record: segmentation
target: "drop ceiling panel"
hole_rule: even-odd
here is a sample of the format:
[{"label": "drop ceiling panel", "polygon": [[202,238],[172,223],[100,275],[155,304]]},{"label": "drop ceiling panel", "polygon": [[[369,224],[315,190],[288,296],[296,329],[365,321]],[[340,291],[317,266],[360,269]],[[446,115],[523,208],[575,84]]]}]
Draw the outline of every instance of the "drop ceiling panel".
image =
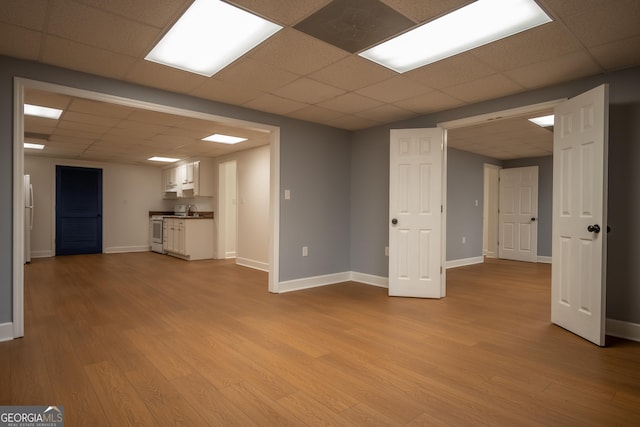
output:
[{"label": "drop ceiling panel", "polygon": [[[638,35],[640,27],[640,2],[636,0],[618,0],[614,2],[603,2],[596,7],[587,11],[567,17],[563,21],[570,31],[579,39],[581,43],[587,47],[592,47]],[[593,18],[597,15],[597,19]]]},{"label": "drop ceiling panel", "polygon": [[400,75],[356,91],[356,93],[385,102],[396,102],[429,92],[431,89],[406,77]]},{"label": "drop ceiling panel", "polygon": [[405,31],[414,26],[414,22],[385,4],[376,0],[335,0],[295,25],[294,28],[318,39],[351,53],[358,52]]},{"label": "drop ceiling panel", "polygon": [[273,91],[274,94],[278,96],[296,101],[314,104],[342,95],[345,91],[308,78],[301,78],[287,85]]},{"label": "drop ceiling panel", "polygon": [[246,103],[245,106],[251,108],[258,110],[276,114],[284,115],[308,106],[307,104],[283,98],[269,94],[264,94],[259,97]]},{"label": "drop ceiling panel", "polygon": [[135,59],[129,56],[86,45],[72,40],[69,40],[54,36],[46,36],[41,54],[44,61],[50,64],[73,69],[97,75],[114,78],[122,78],[130,67],[135,63]]},{"label": "drop ceiling panel", "polygon": [[430,88],[443,88],[452,86],[475,80],[496,73],[495,69],[477,58],[473,54],[467,52],[431,64],[427,67],[422,67],[406,73],[405,76]]},{"label": "drop ceiling panel", "polygon": [[329,3],[332,0],[310,0],[300,1],[280,0],[229,0],[229,2],[247,10],[251,11],[260,16],[267,18],[276,23],[289,26],[293,25],[302,19]]},{"label": "drop ceiling panel", "polygon": [[404,109],[424,114],[432,112],[441,111],[456,107],[462,105],[464,101],[438,91],[431,91],[421,95],[396,102],[394,104]]},{"label": "drop ceiling panel", "polygon": [[17,26],[34,30],[41,31],[45,25],[48,0],[30,0],[28,1],[4,1],[0,2],[0,22],[10,23]]},{"label": "drop ceiling panel", "polygon": [[543,62],[504,72],[510,79],[529,89],[550,85],[559,80],[568,81],[601,72],[601,69],[588,54],[581,52],[577,52]]},{"label": "drop ceiling panel", "polygon": [[360,112],[356,114],[357,116],[381,123],[382,123],[386,120],[385,117],[391,117],[397,121],[413,117],[417,114],[414,112],[402,109],[393,105],[389,104],[384,105]]},{"label": "drop ceiling panel", "polygon": [[42,36],[39,32],[2,23],[0,23],[0,51],[5,55],[23,59],[34,60],[38,59],[41,46],[41,42]]},{"label": "drop ceiling panel", "polygon": [[122,119],[127,117],[135,111],[133,108],[109,103],[80,98],[73,98],[68,101],[69,104],[68,111],[74,111],[100,116]]},{"label": "drop ceiling panel", "polygon": [[172,17],[185,11],[192,2],[189,0],[137,0],[133,1],[129,0],[76,0],[77,2],[117,15],[124,17],[135,17],[135,21],[144,23],[159,28],[163,28],[173,22]]},{"label": "drop ceiling panel", "polygon": [[214,77],[206,80],[188,92],[191,95],[220,102],[238,105],[242,105],[264,94],[264,92],[246,86],[236,85],[218,80]]},{"label": "drop ceiling panel", "polygon": [[347,56],[347,52],[293,29],[285,28],[276,34],[249,53],[249,57],[300,75],[308,74],[325,67]]},{"label": "drop ceiling panel", "polygon": [[495,74],[455,86],[442,89],[442,92],[456,98],[470,103],[508,95],[520,92],[524,90],[524,88],[503,75],[499,74]]},{"label": "drop ceiling panel", "polygon": [[170,91],[181,93],[188,93],[207,81],[206,77],[198,75],[156,63],[141,59],[136,62],[124,76],[124,80],[140,84],[144,86],[150,86]]},{"label": "drop ceiling panel", "polygon": [[298,75],[273,66],[267,63],[249,58],[244,58],[235,62],[215,75],[215,79],[222,81],[240,85],[246,85],[260,91],[268,91],[280,88],[301,77]]},{"label": "drop ceiling panel", "polygon": [[383,102],[352,92],[350,92],[345,94],[320,103],[318,105],[325,108],[347,114],[352,114],[377,107],[383,105]]},{"label": "drop ceiling panel", "polygon": [[474,0],[449,0],[427,1],[403,0],[380,0],[416,22],[425,22],[462,7],[472,2]]},{"label": "drop ceiling panel", "polygon": [[311,105],[295,111],[289,114],[291,117],[306,121],[326,124],[330,121],[342,116],[344,114],[338,111],[326,108],[316,105]]},{"label": "drop ceiling panel", "polygon": [[581,50],[582,46],[574,36],[560,22],[551,22],[532,29],[506,38],[497,43],[491,43],[472,50],[471,54],[498,71],[510,70],[525,65],[536,63]]},{"label": "drop ceiling panel", "polygon": [[360,117],[352,115],[345,115],[333,120],[329,121],[328,125],[349,130],[352,129],[360,129],[364,127],[370,127],[379,124],[378,122]]},{"label": "drop ceiling panel", "polygon": [[[640,40],[640,35],[626,39],[624,39],[603,45],[597,46],[590,49],[590,53],[598,63],[601,66],[608,70],[615,70],[624,68],[630,65],[640,65]],[[635,57],[635,61],[631,58]]]},{"label": "drop ceiling panel", "polygon": [[161,34],[161,29],[127,19],[121,16],[109,13],[68,0],[57,0],[50,3],[47,30],[51,34],[63,38],[80,42],[106,50],[131,56],[144,57],[152,46],[159,38]]},{"label": "drop ceiling panel", "polygon": [[350,56],[333,63],[310,75],[311,78],[337,87],[346,90],[351,91],[359,89],[369,85],[377,83],[395,76],[395,72],[364,59],[358,56]]}]

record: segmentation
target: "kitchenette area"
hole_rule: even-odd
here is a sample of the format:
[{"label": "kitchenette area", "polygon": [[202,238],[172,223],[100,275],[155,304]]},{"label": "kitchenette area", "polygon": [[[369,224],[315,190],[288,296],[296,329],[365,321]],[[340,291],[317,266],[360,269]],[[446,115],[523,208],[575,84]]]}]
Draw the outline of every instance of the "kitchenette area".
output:
[{"label": "kitchenette area", "polygon": [[213,259],[215,255],[214,244],[214,211],[199,210],[196,203],[184,203],[185,199],[191,202],[213,197],[214,193],[213,165],[206,161],[195,161],[167,168],[162,171],[162,198],[168,201],[173,200],[179,201],[173,207],[173,211],[149,211],[149,226],[150,246],[152,251],[160,254],[164,254],[187,260]]}]

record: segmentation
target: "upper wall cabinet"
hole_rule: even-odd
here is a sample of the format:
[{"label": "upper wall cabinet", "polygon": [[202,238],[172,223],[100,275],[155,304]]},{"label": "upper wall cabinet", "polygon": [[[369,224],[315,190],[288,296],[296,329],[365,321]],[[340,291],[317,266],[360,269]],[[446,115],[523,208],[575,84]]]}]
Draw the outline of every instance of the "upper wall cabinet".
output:
[{"label": "upper wall cabinet", "polygon": [[213,160],[199,160],[163,170],[163,198],[168,199],[202,197],[214,197],[214,192],[215,164]]}]

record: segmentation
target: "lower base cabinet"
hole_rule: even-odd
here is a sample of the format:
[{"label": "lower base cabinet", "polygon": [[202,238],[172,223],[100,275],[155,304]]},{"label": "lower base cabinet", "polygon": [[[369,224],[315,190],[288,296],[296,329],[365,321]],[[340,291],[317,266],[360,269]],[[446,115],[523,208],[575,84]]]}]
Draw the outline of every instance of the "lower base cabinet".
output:
[{"label": "lower base cabinet", "polygon": [[183,218],[164,218],[163,248],[167,254],[188,260],[212,259],[214,256],[214,236],[213,219]]}]

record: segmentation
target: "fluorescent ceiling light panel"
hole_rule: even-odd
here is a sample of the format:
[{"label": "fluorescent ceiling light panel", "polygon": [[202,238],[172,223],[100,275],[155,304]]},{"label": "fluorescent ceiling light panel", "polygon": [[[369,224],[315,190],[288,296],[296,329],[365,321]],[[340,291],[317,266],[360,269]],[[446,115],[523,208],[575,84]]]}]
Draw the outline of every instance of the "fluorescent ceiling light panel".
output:
[{"label": "fluorescent ceiling light panel", "polygon": [[53,119],[58,120],[64,110],[47,107],[28,104],[24,104],[24,114],[27,115]]},{"label": "fluorescent ceiling light panel", "polygon": [[228,144],[235,144],[247,140],[247,138],[244,138],[226,135],[220,134],[214,134],[207,137],[202,139],[202,140],[206,141],[223,143]]},{"label": "fluorescent ceiling light panel", "polygon": [[196,0],[145,58],[145,59],[175,68],[209,77],[216,73],[259,44],[281,29],[282,27],[257,16],[218,0]]},{"label": "fluorescent ceiling light panel", "polygon": [[550,17],[540,8],[534,0],[479,0],[448,14],[358,54],[363,57],[400,73],[405,72],[455,55],[552,21]]},{"label": "fluorescent ceiling light panel", "polygon": [[534,118],[527,119],[530,121],[542,127],[547,127],[554,126],[554,115],[549,115],[540,117]]},{"label": "fluorescent ceiling light panel", "polygon": [[45,145],[42,144],[30,143],[25,142],[24,144],[24,148],[29,149],[35,149],[40,150],[44,149]]},{"label": "fluorescent ceiling light panel", "polygon": [[164,162],[171,163],[179,160],[181,160],[176,158],[172,158],[154,156],[147,159],[151,161]]}]

